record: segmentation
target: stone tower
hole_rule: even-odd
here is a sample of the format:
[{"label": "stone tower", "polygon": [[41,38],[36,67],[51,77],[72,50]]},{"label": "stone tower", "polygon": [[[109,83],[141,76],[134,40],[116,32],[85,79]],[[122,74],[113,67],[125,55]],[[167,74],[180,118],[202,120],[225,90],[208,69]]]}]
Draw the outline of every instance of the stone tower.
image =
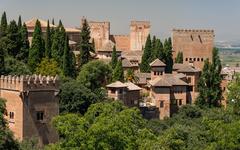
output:
[{"label": "stone tower", "polygon": [[58,98],[59,86],[59,81],[57,77],[41,76],[33,75],[35,76],[1,76],[0,81],[0,97],[6,99],[6,109],[7,111],[5,116],[9,123],[9,128],[13,131],[14,135],[17,139],[21,140],[34,137],[38,139],[40,145],[44,145],[50,143],[58,141],[58,135],[57,133],[50,124],[52,118],[59,114],[59,102]]},{"label": "stone tower", "polygon": [[131,21],[130,30],[130,50],[134,51],[138,50],[142,50],[142,47],[146,46],[145,45],[146,40],[148,35],[149,35],[150,31],[150,22],[146,21]]},{"label": "stone tower", "polygon": [[97,50],[101,50],[105,44],[109,41],[110,33],[110,22],[100,22],[90,21],[89,24],[91,33],[90,34],[91,38],[94,39],[95,45],[95,49]]},{"label": "stone tower", "polygon": [[180,50],[181,51],[183,52],[183,63],[186,64],[190,64],[194,66],[199,69],[202,69],[204,64],[204,60],[208,59],[207,58],[211,61],[212,57],[212,50],[214,46],[214,31],[212,30],[195,30],[177,29],[173,29],[172,35],[173,51],[173,56],[175,59],[177,54]]}]

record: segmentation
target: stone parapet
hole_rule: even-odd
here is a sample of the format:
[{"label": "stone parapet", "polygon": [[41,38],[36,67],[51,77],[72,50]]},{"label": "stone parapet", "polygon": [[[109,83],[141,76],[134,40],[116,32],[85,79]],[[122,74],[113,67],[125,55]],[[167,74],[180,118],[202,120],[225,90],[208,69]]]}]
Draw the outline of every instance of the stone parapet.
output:
[{"label": "stone parapet", "polygon": [[173,29],[173,32],[195,32],[208,33],[214,33],[214,30],[198,29]]},{"label": "stone parapet", "polygon": [[47,90],[58,90],[59,88],[59,80],[58,76],[52,77],[54,76],[48,76],[34,75],[28,76],[30,75],[13,76],[13,75],[4,76],[2,75],[0,79],[0,90],[8,90],[24,92],[24,91],[28,91]]}]

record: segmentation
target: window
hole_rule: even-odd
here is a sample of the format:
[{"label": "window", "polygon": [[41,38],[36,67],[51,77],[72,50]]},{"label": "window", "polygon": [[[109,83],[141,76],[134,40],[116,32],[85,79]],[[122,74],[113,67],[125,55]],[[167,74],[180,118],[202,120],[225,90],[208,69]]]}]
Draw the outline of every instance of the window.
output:
[{"label": "window", "polygon": [[192,61],[192,58],[189,58],[190,61]]},{"label": "window", "polygon": [[188,58],[186,58],[185,61],[188,61]]},{"label": "window", "polygon": [[182,99],[179,99],[179,106],[183,105],[182,104]]},{"label": "window", "polygon": [[198,35],[198,37],[201,44],[202,42],[202,40],[200,35]]},{"label": "window", "polygon": [[200,61],[200,58],[197,58],[197,61]]},{"label": "window", "polygon": [[156,72],[154,70],[154,75],[156,75]]},{"label": "window", "polygon": [[193,58],[193,61],[196,61],[196,58]]},{"label": "window", "polygon": [[163,75],[163,72],[161,70],[160,75]]},{"label": "window", "polygon": [[201,61],[203,61],[203,58],[201,58]]},{"label": "window", "polygon": [[9,115],[10,119],[14,119],[14,112],[10,112]]},{"label": "window", "polygon": [[160,101],[160,108],[163,108],[164,106],[164,101]]},{"label": "window", "polygon": [[44,116],[44,112],[42,111],[37,111],[37,119],[38,121],[42,121]]},{"label": "window", "polygon": [[118,93],[121,94],[123,93],[123,90],[121,89],[120,88]]},{"label": "window", "polygon": [[191,34],[191,39],[193,42],[193,36]]},{"label": "window", "polygon": [[193,86],[189,86],[188,89],[188,91],[191,91],[189,92],[193,91]]},{"label": "window", "polygon": [[188,77],[187,79],[187,83],[191,83],[191,77]]},{"label": "window", "polygon": [[114,94],[115,93],[115,89],[111,89],[111,93]]}]

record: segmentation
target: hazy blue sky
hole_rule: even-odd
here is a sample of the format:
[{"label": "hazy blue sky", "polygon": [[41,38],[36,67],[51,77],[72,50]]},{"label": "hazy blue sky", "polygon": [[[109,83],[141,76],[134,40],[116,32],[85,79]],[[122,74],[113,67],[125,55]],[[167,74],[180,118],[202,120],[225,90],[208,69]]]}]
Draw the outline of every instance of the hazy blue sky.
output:
[{"label": "hazy blue sky", "polygon": [[24,21],[36,17],[43,19],[48,19],[55,18],[55,21],[61,18],[65,26],[72,27],[79,26],[81,17],[86,16],[90,20],[102,21],[106,20],[111,22],[111,34],[128,34],[129,30],[129,25],[131,20],[147,20],[151,21],[151,33],[160,37],[170,36],[172,28],[193,28],[214,29],[216,33],[216,40],[240,40],[240,0],[0,0],[0,13],[6,11],[9,19],[17,19],[18,15],[21,14]]}]

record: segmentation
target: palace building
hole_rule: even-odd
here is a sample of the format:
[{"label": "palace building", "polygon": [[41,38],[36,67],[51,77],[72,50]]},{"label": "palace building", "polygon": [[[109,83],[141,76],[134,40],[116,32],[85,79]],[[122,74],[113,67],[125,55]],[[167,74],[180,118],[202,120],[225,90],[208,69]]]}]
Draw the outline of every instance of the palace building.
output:
[{"label": "palace building", "polygon": [[28,76],[4,76],[2,75],[0,79],[0,97],[6,100],[6,108],[5,117],[8,122],[10,130],[12,130],[16,138],[21,141],[25,139],[33,138],[37,139],[40,145],[43,145],[56,142],[58,141],[58,135],[54,128],[52,127],[51,122],[52,118],[59,114],[59,100],[58,96],[59,90],[59,81],[58,77],[42,76],[38,75]]}]

